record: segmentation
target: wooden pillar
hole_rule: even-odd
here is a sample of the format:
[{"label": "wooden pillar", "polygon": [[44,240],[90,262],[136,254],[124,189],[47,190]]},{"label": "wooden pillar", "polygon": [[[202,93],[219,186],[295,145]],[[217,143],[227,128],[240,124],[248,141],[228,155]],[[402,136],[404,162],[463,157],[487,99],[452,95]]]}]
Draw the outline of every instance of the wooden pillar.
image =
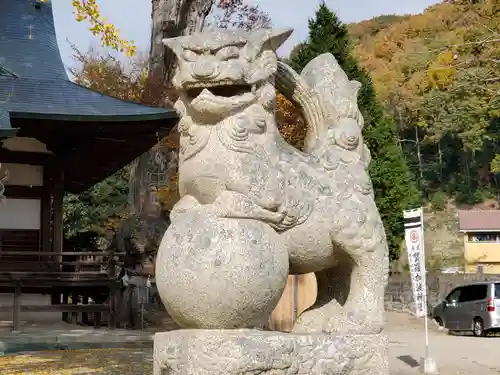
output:
[{"label": "wooden pillar", "polygon": [[21,319],[20,321],[21,309],[21,301],[22,293],[21,284],[20,282],[16,282],[14,294],[13,307],[13,332],[20,332],[20,327]]},{"label": "wooden pillar", "polygon": [[52,180],[52,170],[50,166],[44,166],[43,175],[43,183],[41,201],[41,236],[40,247],[42,252],[51,252],[51,220],[52,204],[51,200]]},{"label": "wooden pillar", "polygon": [[[69,296],[67,290],[64,290],[63,293],[62,297],[63,301],[63,305],[68,305]],[[69,323],[69,319],[68,314],[70,313],[66,312],[62,312],[62,320]]]},{"label": "wooden pillar", "polygon": [[[88,316],[88,312],[82,312],[82,324],[86,326],[88,325],[89,321]],[[83,305],[87,306],[89,303],[89,296],[85,294],[85,295],[82,296],[82,305]]]},{"label": "wooden pillar", "polygon": [[114,281],[110,281],[109,290],[109,305],[108,328],[111,329],[115,329],[116,327],[116,309],[115,305],[116,295],[116,290],[115,283]]},{"label": "wooden pillar", "polygon": [[[76,290],[73,290],[72,293],[71,299],[72,305],[77,305],[78,303],[78,294]],[[74,311],[72,312],[71,313],[71,318],[70,323],[73,324],[77,324],[78,322],[78,312]]]},{"label": "wooden pillar", "polygon": [[59,165],[53,168],[52,188],[53,202],[53,212],[52,245],[52,251],[56,253],[61,253],[63,250],[63,211],[62,213],[63,206],[64,184],[64,172],[61,165]]},{"label": "wooden pillar", "polygon": [[[55,254],[59,254],[62,252],[63,244],[63,222],[62,209],[64,189],[64,179],[62,166],[59,164],[54,162],[50,167],[50,190],[51,198],[52,227],[49,233],[50,237],[50,251]],[[62,290],[62,304],[68,305],[69,292],[66,290]],[[68,312],[62,312],[62,320],[69,323],[70,319]],[[55,256],[51,259],[59,261],[57,270],[61,271],[60,263],[62,260],[62,256]]]},{"label": "wooden pillar", "polygon": [[51,297],[51,305],[57,305],[61,304],[61,295],[60,290],[56,290],[52,292]]},{"label": "wooden pillar", "polygon": [[[40,251],[46,253],[52,252],[52,217],[53,207],[52,200],[53,178],[53,167],[51,163],[44,166],[43,175],[43,181],[41,201],[41,206]],[[51,305],[57,305],[61,304],[61,290],[57,289],[54,289],[51,294]],[[56,271],[60,271],[60,264],[50,263],[50,269]],[[58,259],[55,257],[42,256],[41,261],[54,261]]]},{"label": "wooden pillar", "polygon": [[[51,251],[55,254],[59,254],[62,252],[63,228],[62,206],[64,189],[63,184],[64,183],[62,167],[58,164],[53,164],[51,170],[51,184],[52,206],[52,217],[51,240]],[[69,291],[63,290],[62,303],[66,305],[68,304],[69,295]],[[66,322],[70,323],[70,316],[68,312],[62,312],[62,320]],[[62,270],[60,263],[62,260],[62,256],[53,257],[54,260],[58,260],[58,271]]]},{"label": "wooden pillar", "polygon": [[108,307],[109,305],[108,326],[109,329],[116,329],[116,294],[117,286],[116,288],[115,265],[115,260],[113,254],[110,255],[111,258],[108,266],[109,290],[109,300]]},{"label": "wooden pillar", "polygon": [[102,312],[95,312],[94,315],[94,328],[96,328],[97,329],[101,327]]}]

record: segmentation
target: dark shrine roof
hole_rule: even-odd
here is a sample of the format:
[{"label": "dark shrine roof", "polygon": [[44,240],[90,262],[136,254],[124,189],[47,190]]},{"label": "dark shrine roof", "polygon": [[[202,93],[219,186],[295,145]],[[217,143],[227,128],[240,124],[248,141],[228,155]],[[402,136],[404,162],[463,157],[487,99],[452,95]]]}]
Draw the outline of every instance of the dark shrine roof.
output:
[{"label": "dark shrine roof", "polygon": [[[153,146],[158,138],[158,133],[163,135],[174,126],[177,120],[176,112],[172,109],[150,107],[109,97],[76,84],[69,80],[61,58],[56,38],[51,2],[42,3],[37,0],[0,0],[0,24],[2,30],[0,34],[0,138],[17,135],[27,137],[34,137],[47,144],[56,155],[65,158],[69,156],[77,163],[92,162],[87,158],[83,160],[82,143],[94,151],[99,164],[104,164],[101,171],[98,166],[93,166],[94,174],[92,178],[83,176],[73,185],[67,183],[68,190],[75,192],[83,189],[112,173],[128,163]],[[103,141],[107,138],[113,138],[112,142],[121,141],[121,149],[134,143],[128,152],[106,153],[107,148]],[[67,155],[58,154],[64,141]],[[120,132],[116,123],[127,124]],[[75,148],[71,145],[73,141],[81,146]],[[99,146],[92,144],[99,138]],[[106,165],[109,158],[115,159]]]},{"label": "dark shrine roof", "polygon": [[20,118],[36,118],[78,121],[127,121],[169,119],[176,116],[175,110],[149,107],[143,105],[116,99],[78,85],[70,81],[26,78],[14,78],[12,79],[0,80],[0,97],[8,97],[6,105],[11,117]]}]

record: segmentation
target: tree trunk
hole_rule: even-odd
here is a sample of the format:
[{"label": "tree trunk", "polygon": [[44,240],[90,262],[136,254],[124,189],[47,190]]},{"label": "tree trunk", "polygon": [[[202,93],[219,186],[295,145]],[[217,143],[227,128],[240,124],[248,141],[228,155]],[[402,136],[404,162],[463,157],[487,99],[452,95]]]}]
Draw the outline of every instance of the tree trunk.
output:
[{"label": "tree trunk", "polygon": [[[175,56],[163,45],[162,39],[190,34],[202,30],[205,20],[213,5],[214,0],[152,0],[152,18],[151,41],[149,59],[149,66],[148,87],[145,92],[144,103],[155,106],[169,106],[173,104],[174,98],[171,93],[170,85],[174,69]],[[154,148],[137,158],[131,171],[130,187],[131,195],[131,211],[137,213],[158,212],[160,208],[155,195],[155,190],[166,185],[168,178],[163,181],[152,181],[147,177],[151,174],[146,171],[153,171],[168,165],[171,170],[167,171],[167,175],[176,171],[178,163],[173,163],[167,160],[164,166],[154,164],[159,160],[168,159],[172,150],[158,150]],[[162,155],[155,155],[158,151]]]},{"label": "tree trunk", "polygon": [[419,166],[420,183],[422,183],[423,177],[423,168],[421,154],[420,146],[420,142],[418,130],[418,127],[415,127],[415,141],[417,149],[418,164]]},{"label": "tree trunk", "polygon": [[154,102],[164,99],[165,93],[169,88],[174,68],[175,56],[163,45],[162,39],[190,34],[202,30],[205,20],[213,5],[214,0],[152,0],[152,20],[151,39],[149,59],[149,101]]},{"label": "tree trunk", "polygon": [[443,157],[441,147],[441,140],[439,140],[437,145],[438,147],[439,166],[439,172],[440,180],[442,183],[443,179]]},{"label": "tree trunk", "polygon": [[403,150],[402,141],[401,143],[400,134],[402,128],[403,130],[403,123],[401,111],[398,107],[397,109],[398,115],[398,119],[399,119],[397,128],[396,132],[398,145],[402,154],[404,155]]}]

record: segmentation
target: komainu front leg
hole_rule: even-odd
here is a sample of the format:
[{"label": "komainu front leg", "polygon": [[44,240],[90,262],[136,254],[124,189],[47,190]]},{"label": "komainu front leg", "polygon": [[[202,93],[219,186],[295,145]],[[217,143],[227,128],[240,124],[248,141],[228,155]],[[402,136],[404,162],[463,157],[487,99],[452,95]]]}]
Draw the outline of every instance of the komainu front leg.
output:
[{"label": "komainu front leg", "polygon": [[187,195],[183,196],[174,207],[170,215],[173,221],[176,217],[190,211],[197,210],[213,214],[219,217],[232,218],[252,219],[261,221],[274,226],[282,222],[287,213],[281,211],[277,212],[266,209],[262,207],[257,203],[246,195],[233,191],[226,190],[219,195],[213,203],[209,204],[200,204],[193,196]]},{"label": "komainu front leg", "polygon": [[284,212],[277,212],[266,209],[260,206],[253,200],[247,196],[234,191],[223,191],[210,206],[210,211],[214,213],[219,217],[238,218],[259,220],[272,225],[280,223],[286,215]]}]

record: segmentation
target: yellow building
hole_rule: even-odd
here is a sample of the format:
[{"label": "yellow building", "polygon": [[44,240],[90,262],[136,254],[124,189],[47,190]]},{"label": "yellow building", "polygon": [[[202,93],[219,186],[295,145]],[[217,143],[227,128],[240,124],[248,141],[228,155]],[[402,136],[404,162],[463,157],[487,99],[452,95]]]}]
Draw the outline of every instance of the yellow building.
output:
[{"label": "yellow building", "polygon": [[500,210],[485,210],[465,211],[459,211],[459,222],[460,232],[463,233],[464,241],[464,256],[466,264],[466,272],[476,272],[488,274],[500,274]]}]

